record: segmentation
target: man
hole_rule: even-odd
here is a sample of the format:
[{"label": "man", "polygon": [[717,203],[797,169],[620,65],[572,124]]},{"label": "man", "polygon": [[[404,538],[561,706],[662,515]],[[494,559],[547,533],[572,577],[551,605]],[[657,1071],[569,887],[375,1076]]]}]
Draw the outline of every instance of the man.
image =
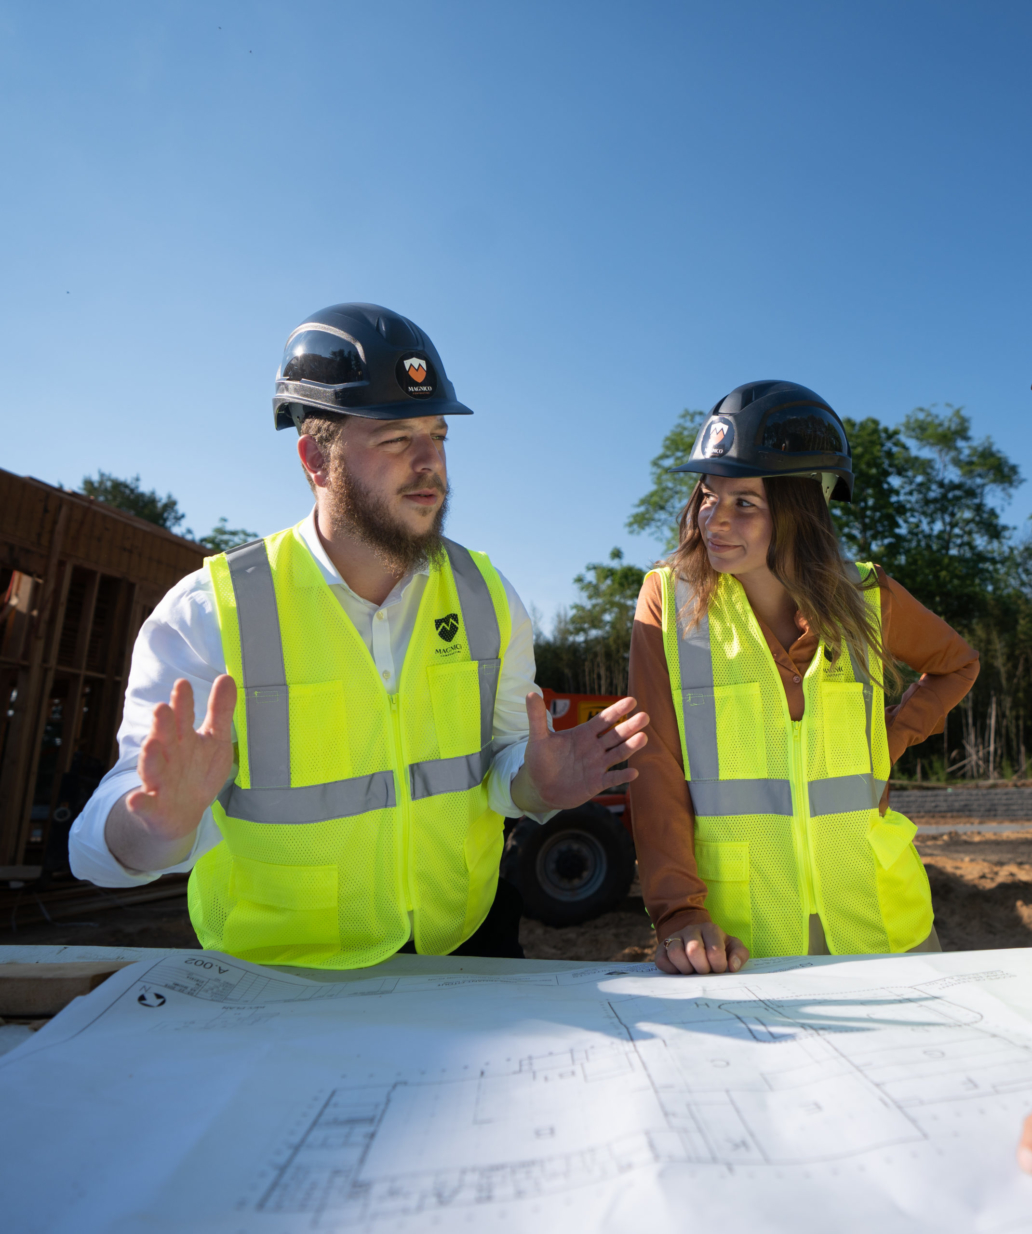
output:
[{"label": "man", "polygon": [[[142,884],[166,872],[192,870],[188,906],[201,944],[259,962],[334,968],[373,965],[400,950],[518,957],[519,894],[498,879],[504,815],[528,814],[542,821],[637,773],[608,770],[646,744],[647,718],[626,698],[576,730],[554,734],[535,685],[531,624],[517,594],[483,554],[470,552],[441,535],[448,501],[445,415],[473,414],[457,400],[432,342],[410,320],[374,305],[344,303],[310,316],[288,339],[273,398],[276,428],[297,427],[299,457],[316,499],[313,513],[297,526],[215,557],[172,589],[142,627],[134,652],[120,737],[120,756],[71,830],[72,872],[105,886]],[[206,714],[195,732],[195,702]]]}]

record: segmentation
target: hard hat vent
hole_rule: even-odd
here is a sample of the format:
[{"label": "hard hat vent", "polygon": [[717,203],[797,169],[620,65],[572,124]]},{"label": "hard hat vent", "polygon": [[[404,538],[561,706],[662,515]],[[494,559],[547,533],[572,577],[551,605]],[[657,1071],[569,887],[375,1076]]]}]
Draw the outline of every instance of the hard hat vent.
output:
[{"label": "hard hat vent", "polygon": [[419,335],[405,319],[398,315],[390,314],[382,314],[377,321],[377,327],[380,333],[389,345],[401,348],[418,348],[422,346],[422,341]]}]

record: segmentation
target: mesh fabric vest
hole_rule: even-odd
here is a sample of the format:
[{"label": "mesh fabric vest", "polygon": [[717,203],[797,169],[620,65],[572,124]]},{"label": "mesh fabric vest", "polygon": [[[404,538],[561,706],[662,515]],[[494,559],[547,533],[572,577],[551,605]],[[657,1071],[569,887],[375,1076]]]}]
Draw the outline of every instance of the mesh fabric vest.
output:
[{"label": "mesh fabric vest", "polygon": [[495,896],[503,832],[502,818],[488,808],[486,780],[491,761],[492,720],[503,647],[508,645],[511,620],[502,582],[486,557],[446,540],[447,556],[430,571],[395,695],[388,695],[367,647],[329,587],[295,527],[208,560],[228,671],[237,683],[238,774],[212,807],[223,840],[196,863],[189,885],[190,916],[202,945],[258,962],[333,968],[370,966],[390,956],[410,937],[409,912],[418,952],[445,955],[469,937],[483,921]]},{"label": "mesh fabric vest", "polygon": [[[706,906],[715,922],[744,941],[755,957],[807,954],[809,915],[819,913],[831,954],[902,952],[922,942],[931,931],[932,909],[927,875],[912,842],[917,827],[893,810],[880,818],[878,805],[890,768],[882,688],[872,673],[845,650],[832,661],[822,641],[803,680],[805,711],[802,721],[792,722],[779,672],[740,582],[722,574],[704,619],[687,634],[677,616],[690,596],[686,584],[664,567],[662,575],[664,641],[685,769],[695,812],[695,851],[699,874],[708,887]],[[880,631],[880,595],[877,585],[864,590],[870,617]],[[859,565],[863,579],[873,579],[873,565]]]}]

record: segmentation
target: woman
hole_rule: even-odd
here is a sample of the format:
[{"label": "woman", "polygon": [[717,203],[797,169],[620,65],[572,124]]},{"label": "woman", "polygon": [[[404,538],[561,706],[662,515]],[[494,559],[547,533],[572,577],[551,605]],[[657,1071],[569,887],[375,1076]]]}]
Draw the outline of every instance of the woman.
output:
[{"label": "woman", "polygon": [[[843,562],[828,508],[829,500],[852,500],[852,468],[843,423],[818,394],[791,382],[758,382],[737,388],[711,411],[682,470],[702,475],[680,519],[680,546],[664,565],[647,576],[639,598],[631,646],[629,691],[651,717],[649,745],[632,759],[640,774],[630,788],[642,893],[660,939],[656,964],[667,973],[735,971],[752,955],[845,954],[938,950],[927,877],[913,844],[914,824],[887,808],[889,768],[905,749],[942,730],[946,714],[970,690],[978,671],[977,652],[875,565]],[[896,660],[923,674],[894,707],[884,707],[884,688],[897,685]]]}]

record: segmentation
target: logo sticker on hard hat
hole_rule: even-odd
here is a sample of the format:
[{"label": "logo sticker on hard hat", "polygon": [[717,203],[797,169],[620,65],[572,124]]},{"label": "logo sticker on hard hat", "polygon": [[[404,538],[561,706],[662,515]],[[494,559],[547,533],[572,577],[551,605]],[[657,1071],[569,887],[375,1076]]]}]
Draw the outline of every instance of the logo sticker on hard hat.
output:
[{"label": "logo sticker on hard hat", "polygon": [[717,417],[710,420],[704,431],[699,451],[700,456],[706,458],[720,458],[728,453],[734,441],[734,427],[730,420],[723,417]]},{"label": "logo sticker on hard hat", "polygon": [[410,396],[418,399],[430,397],[436,392],[437,380],[433,366],[425,355],[418,353],[406,353],[398,362],[396,369],[397,379],[403,390]]}]

